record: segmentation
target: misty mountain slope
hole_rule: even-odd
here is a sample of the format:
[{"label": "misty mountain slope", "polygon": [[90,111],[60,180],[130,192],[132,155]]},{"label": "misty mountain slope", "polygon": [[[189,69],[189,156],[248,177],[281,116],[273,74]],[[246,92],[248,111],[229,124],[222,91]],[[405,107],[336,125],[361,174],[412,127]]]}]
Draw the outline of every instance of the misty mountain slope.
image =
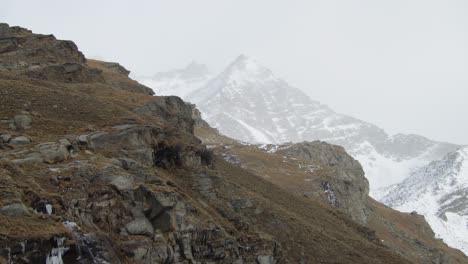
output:
[{"label": "misty mountain slope", "polygon": [[[382,244],[370,229],[361,226],[336,209],[314,201],[292,195],[258,176],[227,162],[207,149],[194,134],[196,122],[193,106],[174,96],[151,96],[151,90],[128,78],[128,71],[119,64],[86,59],[73,42],[58,40],[52,35],[34,34],[29,30],[0,23],[0,36],[3,40],[0,53],[0,214],[0,263],[217,263],[221,264],[244,263],[415,263]],[[446,247],[440,249],[454,257],[454,263],[461,263],[465,257]]]},{"label": "misty mountain slope", "polygon": [[170,71],[157,73],[150,77],[142,77],[138,78],[140,82],[147,86],[152,88],[157,95],[175,95],[181,97],[185,97],[189,93],[205,84],[211,77],[211,73],[206,66],[196,62],[192,62],[185,67],[186,68],[172,70]]},{"label": "misty mountain slope", "polygon": [[408,178],[401,183],[387,189],[388,194],[383,197],[382,201],[395,209],[406,212],[416,211],[424,215],[438,237],[442,238],[449,246],[456,247],[468,254],[468,148],[466,147],[454,152],[447,154],[443,159],[432,162],[426,166],[416,171]]},{"label": "misty mountain slope", "polygon": [[203,87],[181,97],[196,104],[202,113],[204,119],[223,134],[242,141],[253,143],[272,143],[295,142],[320,140],[343,146],[363,165],[370,183],[372,197],[380,198],[378,189],[401,182],[413,170],[423,166],[435,159],[439,159],[447,153],[456,149],[456,145],[431,141],[421,136],[399,134],[391,137],[382,129],[374,125],[349,116],[337,113],[325,105],[313,100],[303,92],[277,77],[268,69],[243,55],[240,56],[221,73],[209,81]]}]

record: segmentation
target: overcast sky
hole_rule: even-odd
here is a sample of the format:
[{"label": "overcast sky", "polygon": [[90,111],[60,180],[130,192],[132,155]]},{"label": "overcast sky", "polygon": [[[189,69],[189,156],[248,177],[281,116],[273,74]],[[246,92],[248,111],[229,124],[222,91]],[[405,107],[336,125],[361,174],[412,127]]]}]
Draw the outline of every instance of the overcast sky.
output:
[{"label": "overcast sky", "polygon": [[241,53],[248,55],[271,69],[279,76],[337,111],[377,124],[391,133],[403,132],[421,134],[433,139],[457,143],[468,143],[468,1],[464,0],[361,0],[324,1],[302,0],[229,0],[103,1],[1,0],[0,21],[29,28],[38,33],[53,34],[59,38],[73,40],[86,55],[119,62],[138,75],[146,75],[183,66],[192,60],[206,64],[214,71],[219,71]]}]

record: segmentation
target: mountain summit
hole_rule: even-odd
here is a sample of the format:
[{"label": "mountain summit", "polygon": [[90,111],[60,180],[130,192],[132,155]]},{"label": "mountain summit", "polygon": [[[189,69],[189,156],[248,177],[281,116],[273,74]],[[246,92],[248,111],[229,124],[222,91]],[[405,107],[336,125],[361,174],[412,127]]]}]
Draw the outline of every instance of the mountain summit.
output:
[{"label": "mountain summit", "polygon": [[229,76],[231,81],[236,82],[257,82],[262,80],[265,81],[273,79],[276,79],[271,70],[263,66],[256,61],[244,55],[240,55],[228,66],[223,75],[225,76]]},{"label": "mountain summit", "polygon": [[277,143],[321,140],[343,146],[357,159],[362,163],[371,185],[371,195],[379,197],[377,189],[401,182],[414,169],[421,167],[435,159],[439,159],[448,152],[455,150],[458,146],[450,144],[435,142],[421,136],[399,134],[391,137],[382,129],[374,125],[349,116],[337,113],[325,105],[313,100],[301,90],[290,85],[285,81],[275,76],[272,71],[246,56],[241,55],[228,65],[226,69],[209,81],[202,87],[186,95],[184,99],[197,104],[205,119],[222,133],[228,136],[245,142],[256,143]]}]

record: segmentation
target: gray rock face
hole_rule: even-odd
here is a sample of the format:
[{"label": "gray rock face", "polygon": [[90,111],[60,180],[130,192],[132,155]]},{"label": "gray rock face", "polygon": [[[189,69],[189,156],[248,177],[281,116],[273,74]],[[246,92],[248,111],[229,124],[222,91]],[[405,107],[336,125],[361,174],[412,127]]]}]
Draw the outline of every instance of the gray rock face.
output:
[{"label": "gray rock face", "polygon": [[107,166],[102,170],[100,178],[105,181],[106,181],[115,186],[117,189],[122,190],[128,190],[133,189],[135,184],[135,180],[133,175],[126,172],[115,166],[111,165],[110,165],[108,166]]},{"label": "gray rock face", "polygon": [[[179,129],[188,133],[193,134],[194,125],[194,121],[192,117],[192,107],[184,102],[183,100],[178,97],[174,96],[162,96],[158,97],[155,97],[153,101],[147,103],[143,106],[133,109],[134,112],[146,116],[158,116],[163,119],[168,123]],[[179,113],[176,116],[175,113]]]},{"label": "gray rock face", "polygon": [[[45,163],[52,164],[60,162],[65,161],[70,155],[68,148],[64,145],[59,143],[53,142],[47,142],[36,145],[34,148],[25,148],[20,151],[11,151],[4,153],[12,159],[13,163],[20,165],[29,165],[37,163]],[[30,143],[30,140],[24,137],[20,139],[15,138],[10,140],[10,144],[26,144]]]},{"label": "gray rock face", "polygon": [[[95,132],[90,134],[86,136],[85,140],[89,147],[94,150],[100,150],[104,149],[111,150],[123,148],[129,149],[133,149],[146,147],[157,143],[158,138],[162,139],[161,130],[156,127],[147,127],[142,126],[138,127],[131,127],[124,129],[117,128],[113,130],[108,133],[102,132]],[[79,140],[83,140],[81,136]]]},{"label": "gray rock face", "polygon": [[[112,152],[134,160],[147,167],[155,166],[166,168],[177,166],[192,167],[205,166],[211,164],[212,154],[203,147],[179,146],[168,146],[165,140],[169,137],[167,133],[162,133],[162,128],[153,126],[124,126],[119,126],[108,132],[94,132],[87,135],[79,136],[76,140],[94,150],[104,150],[108,152]],[[189,130],[193,130],[193,120],[187,124]],[[170,118],[167,123],[172,124]],[[175,97],[179,102],[179,98]]]},{"label": "gray rock face", "polygon": [[368,180],[364,177],[364,172],[359,162],[346,153],[343,147],[338,146],[318,141],[313,142],[306,142],[293,144],[278,152],[286,156],[301,159],[315,164],[318,163],[330,167],[332,171],[327,174],[323,174],[314,191],[320,193],[325,194],[327,201],[333,206],[341,208],[350,215],[352,219],[361,224],[366,224],[368,215],[367,200],[369,192],[369,185]]}]

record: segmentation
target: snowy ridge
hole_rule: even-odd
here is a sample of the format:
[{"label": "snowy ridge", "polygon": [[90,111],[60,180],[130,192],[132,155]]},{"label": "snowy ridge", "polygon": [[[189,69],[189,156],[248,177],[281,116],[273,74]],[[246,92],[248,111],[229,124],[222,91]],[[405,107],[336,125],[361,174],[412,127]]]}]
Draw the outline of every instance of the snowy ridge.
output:
[{"label": "snowy ridge", "polygon": [[424,216],[438,237],[441,238],[450,246],[461,249],[466,254],[468,254],[468,148],[463,148],[447,155],[441,160],[435,161],[416,171],[408,178],[399,184],[390,187],[386,190],[387,194],[382,199],[383,202],[395,209],[406,212],[416,211]]}]

